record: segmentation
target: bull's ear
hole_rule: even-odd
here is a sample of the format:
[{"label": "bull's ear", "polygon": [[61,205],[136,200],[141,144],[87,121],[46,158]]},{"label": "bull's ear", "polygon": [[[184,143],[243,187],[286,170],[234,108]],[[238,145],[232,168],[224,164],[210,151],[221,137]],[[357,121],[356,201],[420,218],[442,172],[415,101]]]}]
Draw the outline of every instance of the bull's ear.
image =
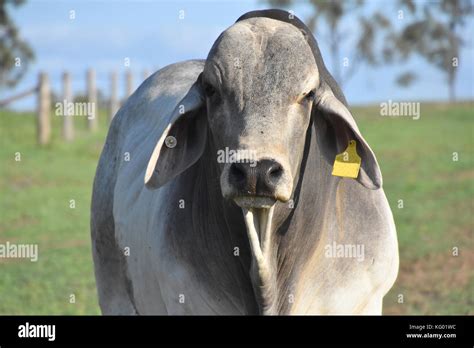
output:
[{"label": "bull's ear", "polygon": [[191,86],[188,92],[178,104],[173,111],[168,125],[159,138],[148,163],[145,176],[145,183],[148,188],[159,188],[176,176],[183,172],[195,163],[201,156],[205,149],[207,136],[207,119],[205,103],[199,80]]},{"label": "bull's ear", "polygon": [[371,148],[361,134],[355,121],[347,107],[338,99],[335,96],[328,84],[322,83],[316,94],[313,110],[313,117],[315,117],[315,126],[324,129],[323,139],[319,139],[323,153],[327,160],[333,162],[337,154],[344,152],[348,145],[350,140],[356,140],[357,147],[357,152],[361,158],[361,166],[358,176],[356,180],[369,189],[377,189],[382,187],[382,175],[376,158]]}]

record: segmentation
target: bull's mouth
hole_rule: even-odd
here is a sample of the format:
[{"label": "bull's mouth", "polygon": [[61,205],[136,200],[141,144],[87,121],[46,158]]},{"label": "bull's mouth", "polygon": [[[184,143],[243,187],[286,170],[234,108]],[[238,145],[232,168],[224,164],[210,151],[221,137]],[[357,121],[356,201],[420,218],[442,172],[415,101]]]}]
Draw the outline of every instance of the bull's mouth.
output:
[{"label": "bull's mouth", "polygon": [[237,205],[243,209],[267,209],[271,207],[275,204],[276,200],[274,198],[262,196],[239,196],[234,198],[234,201]]}]

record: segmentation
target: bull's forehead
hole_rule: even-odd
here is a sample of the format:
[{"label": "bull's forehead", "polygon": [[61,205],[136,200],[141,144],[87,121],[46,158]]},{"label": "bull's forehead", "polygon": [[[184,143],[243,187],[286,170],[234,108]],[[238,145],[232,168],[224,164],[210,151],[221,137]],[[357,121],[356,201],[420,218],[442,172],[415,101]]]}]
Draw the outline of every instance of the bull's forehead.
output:
[{"label": "bull's forehead", "polygon": [[289,102],[307,89],[316,87],[319,82],[319,75],[315,59],[303,33],[296,27],[288,23],[266,18],[252,18],[235,24],[224,32],[215,43],[209,55],[204,73],[207,78],[216,83],[226,91],[243,100],[257,100],[263,102],[262,98],[274,103],[284,103]]}]

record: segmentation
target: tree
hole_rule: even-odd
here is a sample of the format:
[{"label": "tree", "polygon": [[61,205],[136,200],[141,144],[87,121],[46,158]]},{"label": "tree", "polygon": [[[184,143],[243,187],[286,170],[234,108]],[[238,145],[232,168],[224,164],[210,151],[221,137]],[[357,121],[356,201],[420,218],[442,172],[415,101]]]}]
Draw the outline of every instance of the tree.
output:
[{"label": "tree", "polygon": [[27,43],[21,39],[19,32],[8,13],[8,8],[11,6],[17,7],[23,4],[25,0],[0,0],[0,87],[14,87],[21,79],[24,75],[30,62],[34,57],[33,51]]},{"label": "tree", "polygon": [[[400,58],[404,60],[413,53],[419,55],[438,68],[445,74],[448,85],[450,102],[455,100],[455,86],[460,50],[464,42],[458,30],[465,25],[467,17],[473,15],[473,3],[469,0],[442,0],[435,2],[429,1],[422,3],[411,0],[400,0],[401,7],[407,9],[412,18],[397,34],[392,37],[394,44]],[[405,75],[410,75],[415,76],[413,72],[406,72]],[[404,79],[399,79],[402,83]]]}]

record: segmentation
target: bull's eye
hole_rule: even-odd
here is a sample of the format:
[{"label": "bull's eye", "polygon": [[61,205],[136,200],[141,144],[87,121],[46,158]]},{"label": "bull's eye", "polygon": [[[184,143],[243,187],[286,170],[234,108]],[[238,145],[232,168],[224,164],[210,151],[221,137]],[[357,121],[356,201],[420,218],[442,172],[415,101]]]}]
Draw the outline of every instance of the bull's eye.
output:
[{"label": "bull's eye", "polygon": [[203,90],[204,88],[204,94],[205,92],[206,96],[210,98],[216,94],[216,90],[212,85],[208,83],[204,83]]},{"label": "bull's eye", "polygon": [[310,92],[304,93],[300,95],[297,101],[299,104],[306,105],[313,101],[315,97],[315,92],[316,91],[312,90]]},{"label": "bull's eye", "polygon": [[310,91],[304,95],[304,100],[308,102],[313,100],[315,96],[315,92],[316,91],[312,90]]}]

